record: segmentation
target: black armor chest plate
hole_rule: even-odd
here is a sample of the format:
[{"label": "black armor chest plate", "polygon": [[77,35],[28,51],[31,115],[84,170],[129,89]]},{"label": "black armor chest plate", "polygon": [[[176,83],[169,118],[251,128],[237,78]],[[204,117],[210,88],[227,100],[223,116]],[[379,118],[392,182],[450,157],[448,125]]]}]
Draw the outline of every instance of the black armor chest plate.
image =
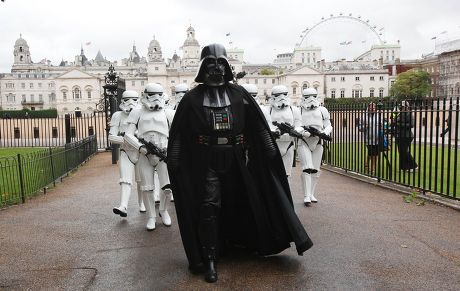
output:
[{"label": "black armor chest plate", "polygon": [[205,93],[203,103],[205,114],[207,118],[208,123],[211,129],[215,132],[222,132],[231,131],[233,128],[233,117],[230,103],[229,98],[226,91],[221,88],[209,88]]}]

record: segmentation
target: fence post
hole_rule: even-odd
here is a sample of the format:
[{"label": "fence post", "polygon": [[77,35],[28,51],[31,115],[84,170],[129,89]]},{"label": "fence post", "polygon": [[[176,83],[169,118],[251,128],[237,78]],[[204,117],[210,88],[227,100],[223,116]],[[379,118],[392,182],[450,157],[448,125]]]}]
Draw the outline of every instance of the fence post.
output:
[{"label": "fence post", "polygon": [[25,203],[25,195],[24,184],[22,168],[21,155],[19,154],[17,154],[18,165],[18,169],[19,173],[20,183],[21,195],[22,203]]},{"label": "fence post", "polygon": [[53,186],[55,187],[56,186],[55,182],[56,176],[55,178],[54,167],[53,158],[52,149],[50,146],[49,148],[50,162],[51,166],[51,170],[53,182]]},{"label": "fence post", "polygon": [[71,131],[70,118],[70,114],[65,114],[65,136],[66,140],[65,142],[66,144],[71,142]]}]

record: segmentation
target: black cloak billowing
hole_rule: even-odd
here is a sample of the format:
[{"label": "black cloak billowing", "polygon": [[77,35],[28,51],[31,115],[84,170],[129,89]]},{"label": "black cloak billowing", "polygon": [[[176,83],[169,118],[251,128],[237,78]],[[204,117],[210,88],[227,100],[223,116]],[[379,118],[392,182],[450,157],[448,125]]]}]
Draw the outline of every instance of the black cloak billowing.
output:
[{"label": "black cloak billowing", "polygon": [[[225,84],[230,99],[234,123],[233,134],[243,133],[247,149],[247,156],[240,146],[234,146],[235,161],[232,170],[231,178],[224,182],[222,189],[222,206],[219,223],[219,235],[222,241],[230,241],[236,245],[246,247],[262,255],[270,255],[278,253],[290,247],[290,242],[294,242],[299,255],[310,248],[313,244],[295,213],[289,186],[280,153],[276,148],[276,157],[269,157],[263,147],[260,130],[269,133],[270,129],[257,103],[240,85]],[[198,232],[198,228],[201,199],[204,192],[205,174],[209,152],[208,147],[197,144],[197,135],[211,135],[211,129],[208,125],[203,108],[205,85],[198,85],[183,97],[177,109],[170,131],[168,149],[168,171],[174,195],[177,217],[184,248],[191,268],[200,266],[203,262]],[[273,137],[268,133],[270,141],[275,143]],[[257,130],[255,124],[261,125]]]}]

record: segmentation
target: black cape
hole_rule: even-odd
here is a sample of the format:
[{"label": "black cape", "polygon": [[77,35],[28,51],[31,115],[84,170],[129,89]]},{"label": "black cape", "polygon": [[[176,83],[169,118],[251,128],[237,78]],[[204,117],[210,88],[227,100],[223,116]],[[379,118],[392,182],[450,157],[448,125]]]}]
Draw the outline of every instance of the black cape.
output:
[{"label": "black cape", "polygon": [[[290,247],[290,242],[294,242],[299,255],[310,248],[313,244],[295,213],[289,186],[280,153],[276,148],[276,157],[267,157],[255,129],[254,124],[262,124],[257,130],[271,131],[256,101],[240,85],[226,84],[232,108],[234,124],[234,134],[243,133],[248,148],[247,163],[241,147],[234,146],[235,160],[230,181],[224,181],[219,233],[222,238],[231,240],[237,245],[246,247],[262,255],[270,255],[278,253]],[[199,85],[184,96],[177,109],[170,130],[168,149],[168,160],[178,159],[178,165],[174,166],[168,161],[168,170],[174,195],[177,217],[184,248],[191,268],[200,266],[203,262],[198,234],[198,227],[201,198],[204,192],[204,182],[208,151],[205,147],[197,144],[197,135],[211,135],[211,129],[208,125],[203,108],[205,85]],[[173,146],[180,139],[180,146]],[[273,136],[269,135],[274,144]]]}]

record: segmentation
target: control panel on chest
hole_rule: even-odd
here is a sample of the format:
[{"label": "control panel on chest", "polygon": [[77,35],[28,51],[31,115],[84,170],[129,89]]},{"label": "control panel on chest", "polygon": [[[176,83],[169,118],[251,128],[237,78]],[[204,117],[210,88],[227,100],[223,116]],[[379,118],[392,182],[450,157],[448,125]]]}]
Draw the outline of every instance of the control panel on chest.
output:
[{"label": "control panel on chest", "polygon": [[209,125],[210,125],[214,132],[215,131],[227,131],[232,129],[233,127],[233,117],[230,105],[225,107],[218,108],[216,107],[205,107],[205,111],[208,118]]}]

